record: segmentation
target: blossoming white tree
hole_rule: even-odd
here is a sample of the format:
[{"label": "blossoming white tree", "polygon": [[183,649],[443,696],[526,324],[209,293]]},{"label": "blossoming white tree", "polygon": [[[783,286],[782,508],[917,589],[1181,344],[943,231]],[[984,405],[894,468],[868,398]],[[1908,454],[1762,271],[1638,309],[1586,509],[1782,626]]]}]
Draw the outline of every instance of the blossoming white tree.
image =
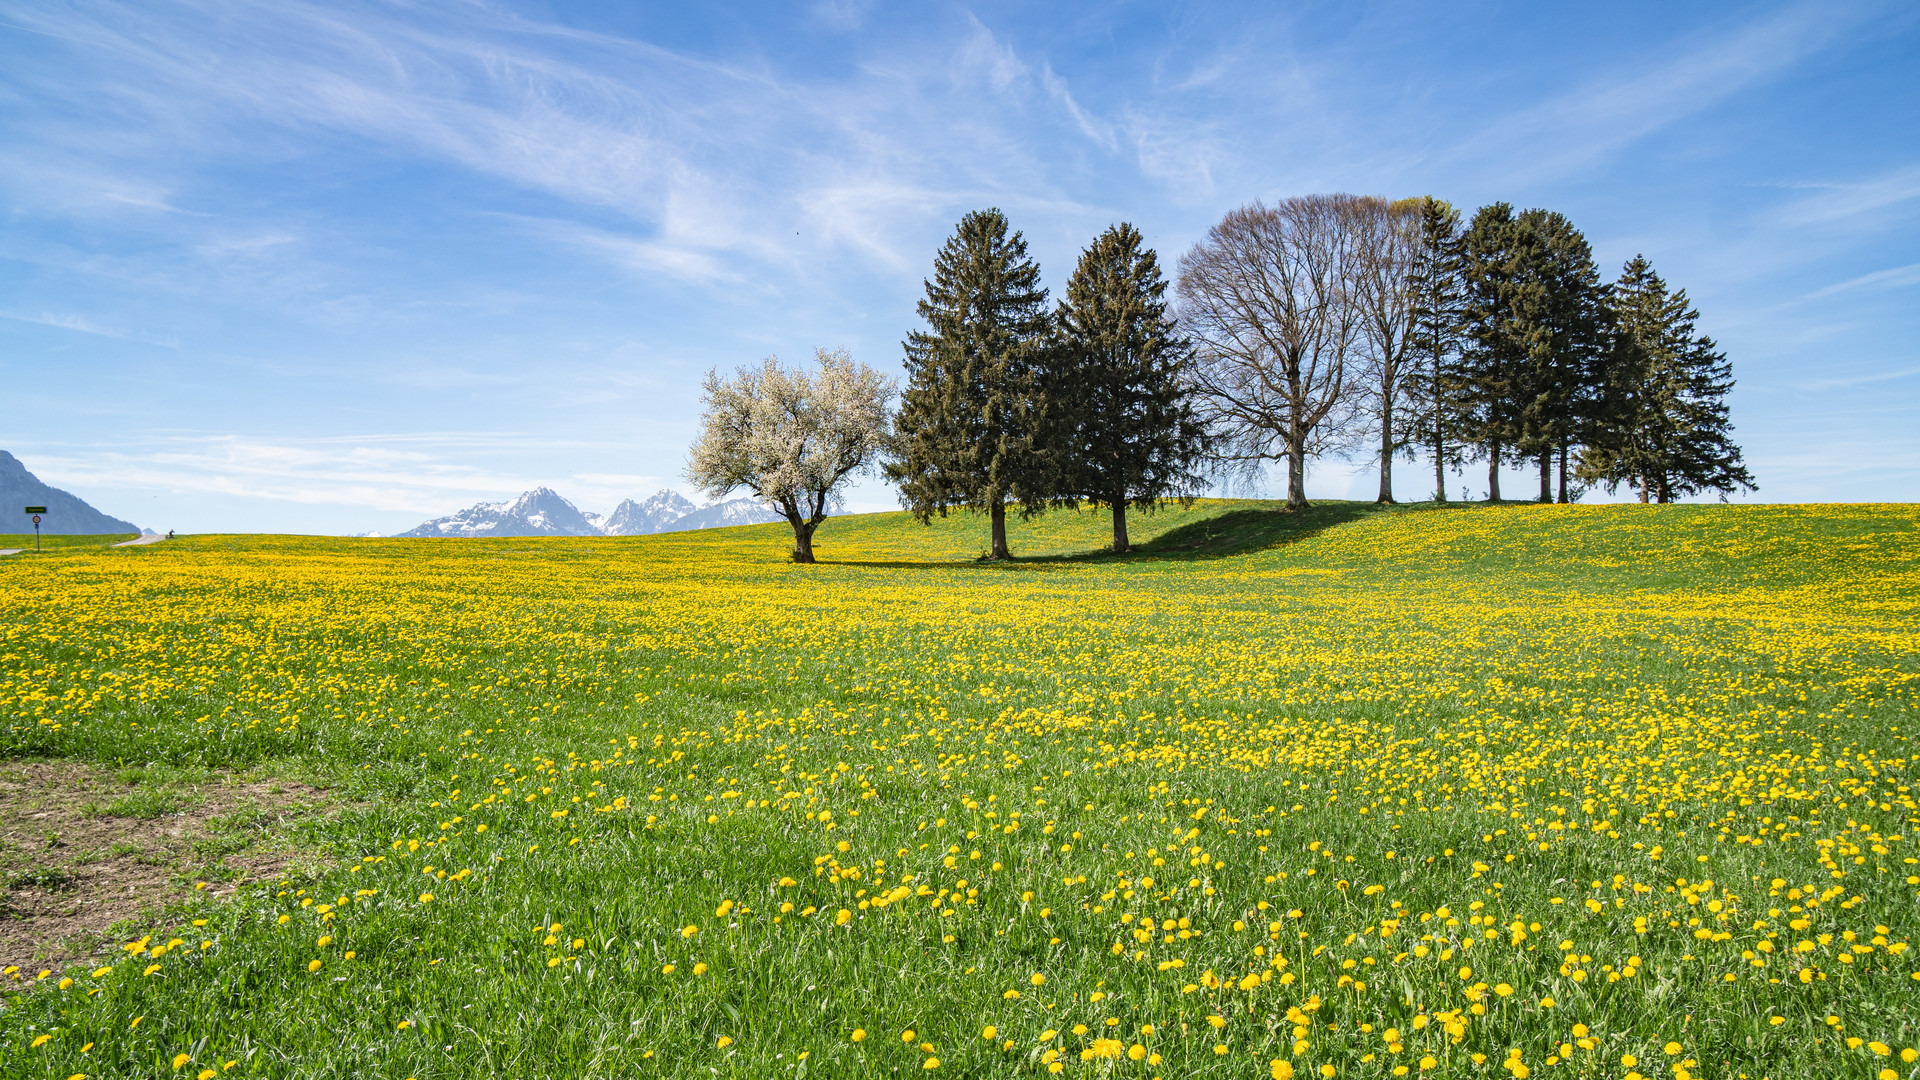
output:
[{"label": "blossoming white tree", "polygon": [[891,421],[888,405],[896,390],[892,380],[856,361],[843,349],[816,351],[817,370],[787,370],[772,356],[725,379],[711,370],[704,383],[701,433],[690,450],[686,478],[714,499],[740,488],[747,489],[783,514],[795,530],[794,562],[813,563],[812,538],[838,491],[855,475],[870,469],[889,437]]}]

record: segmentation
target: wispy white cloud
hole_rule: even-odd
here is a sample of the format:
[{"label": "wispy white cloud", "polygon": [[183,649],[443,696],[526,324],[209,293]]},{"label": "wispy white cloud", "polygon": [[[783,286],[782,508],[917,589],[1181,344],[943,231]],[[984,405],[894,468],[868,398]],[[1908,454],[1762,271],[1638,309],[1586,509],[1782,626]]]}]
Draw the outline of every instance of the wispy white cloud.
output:
[{"label": "wispy white cloud", "polygon": [[1783,223],[1795,226],[1825,224],[1880,210],[1920,197],[1920,163],[1862,181],[1821,185],[1827,189],[1788,206],[1779,216]]},{"label": "wispy white cloud", "polygon": [[16,321],[69,330],[82,333],[123,340],[130,339],[130,335],[118,329],[101,325],[91,319],[77,314],[46,312],[31,314],[12,312],[0,312],[0,317]]},{"label": "wispy white cloud", "polygon": [[1807,295],[1804,299],[1817,299],[1860,288],[1877,289],[1894,288],[1920,284],[1920,262],[1903,266],[1879,270],[1822,288]]},{"label": "wispy white cloud", "polygon": [[837,32],[851,32],[861,28],[873,6],[871,0],[820,0],[809,7],[809,13],[817,23]]},{"label": "wispy white cloud", "polygon": [[1813,55],[1845,40],[1878,13],[1875,6],[1818,1],[1792,4],[1738,27],[1714,26],[1654,53],[1642,67],[1613,71],[1524,109],[1497,116],[1478,134],[1452,147],[1443,157],[1457,163],[1481,163],[1484,169],[1498,172],[1509,185],[1558,178],[1589,167],[1638,141],[1779,75]]},{"label": "wispy white cloud", "polygon": [[1909,367],[1902,369],[1887,371],[1865,372],[1854,375],[1801,380],[1796,384],[1800,389],[1815,392],[1850,389],[1856,387],[1902,380],[1920,376],[1920,367]]},{"label": "wispy white cloud", "polygon": [[183,496],[233,496],[275,503],[352,507],[435,516],[476,502],[509,498],[538,486],[550,486],[587,508],[610,508],[622,498],[643,496],[678,479],[643,473],[565,472],[550,475],[471,464],[473,453],[513,457],[551,450],[632,451],[632,446],[515,433],[444,432],[305,439],[278,439],[224,435],[184,435],[137,438],[124,445],[109,447],[22,447],[21,458],[41,478],[56,485]]},{"label": "wispy white cloud", "polygon": [[1095,143],[1109,150],[1117,149],[1117,140],[1112,125],[1098,121],[1082,108],[1072,95],[1066,81],[1055,73],[1050,64],[1042,67],[1042,83],[1051,97],[1066,111],[1082,134]]},{"label": "wispy white cloud", "polygon": [[1024,88],[1030,77],[1029,69],[1013,49],[974,15],[968,12],[970,29],[953,58],[951,69],[954,79],[960,83],[983,82],[996,91],[1007,92]]}]

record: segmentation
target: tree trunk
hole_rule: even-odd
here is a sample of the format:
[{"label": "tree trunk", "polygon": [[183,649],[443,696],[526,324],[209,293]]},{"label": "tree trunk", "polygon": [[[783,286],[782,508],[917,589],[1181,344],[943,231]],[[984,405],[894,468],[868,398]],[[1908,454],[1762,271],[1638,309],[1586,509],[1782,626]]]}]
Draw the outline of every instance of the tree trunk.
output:
[{"label": "tree trunk", "polygon": [[1552,475],[1552,452],[1550,448],[1542,450],[1539,459],[1539,482],[1540,490],[1537,502],[1549,505],[1553,500]]},{"label": "tree trunk", "polygon": [[1639,500],[1644,506],[1649,500],[1649,485],[1646,477],[1643,475],[1638,478],[1638,492]]},{"label": "tree trunk", "polygon": [[1012,557],[1009,550],[1006,536],[1005,505],[998,493],[993,493],[990,512],[991,528],[991,558],[995,560],[1010,560]]},{"label": "tree trunk", "polygon": [[811,564],[815,562],[812,544],[813,534],[817,526],[793,519],[792,523],[795,531],[795,545],[792,558],[795,563]]},{"label": "tree trunk", "polygon": [[1501,461],[1501,445],[1496,441],[1491,444],[1490,451],[1488,501],[1495,502],[1501,501],[1501,495],[1499,483],[1499,473]]},{"label": "tree trunk", "polygon": [[1395,447],[1392,436],[1393,414],[1391,400],[1387,399],[1383,405],[1381,419],[1381,438],[1379,476],[1379,490],[1376,500],[1376,504],[1391,504],[1395,502],[1392,492],[1392,460]]},{"label": "tree trunk", "polygon": [[1297,441],[1288,447],[1288,494],[1286,506],[1287,511],[1302,511],[1310,508],[1304,493],[1304,480],[1305,458],[1304,446]]},{"label": "tree trunk", "polygon": [[1434,369],[1434,409],[1433,414],[1435,485],[1435,501],[1442,503],[1447,502],[1445,470],[1444,439],[1440,399],[1441,387],[1439,358],[1436,354]]},{"label": "tree trunk", "polygon": [[1127,504],[1123,491],[1117,491],[1113,496],[1112,508],[1113,516],[1113,552],[1124,553],[1131,550],[1128,534],[1126,518]]},{"label": "tree trunk", "polygon": [[1558,461],[1559,477],[1559,493],[1558,502],[1562,504],[1570,504],[1568,485],[1568,468],[1569,448],[1567,440],[1563,439],[1560,444]]},{"label": "tree trunk", "polygon": [[1669,504],[1672,500],[1672,492],[1667,476],[1663,473],[1657,478],[1656,493],[1657,502],[1662,505]]}]

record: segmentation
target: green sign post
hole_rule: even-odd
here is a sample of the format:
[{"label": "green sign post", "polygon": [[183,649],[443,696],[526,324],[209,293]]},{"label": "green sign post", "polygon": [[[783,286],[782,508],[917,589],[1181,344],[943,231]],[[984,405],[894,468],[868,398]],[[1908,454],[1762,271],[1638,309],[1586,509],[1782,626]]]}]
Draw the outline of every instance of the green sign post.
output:
[{"label": "green sign post", "polygon": [[28,506],[24,508],[24,512],[32,516],[35,534],[35,551],[39,553],[41,549],[40,542],[40,533],[41,515],[47,514],[47,508],[43,506]]}]

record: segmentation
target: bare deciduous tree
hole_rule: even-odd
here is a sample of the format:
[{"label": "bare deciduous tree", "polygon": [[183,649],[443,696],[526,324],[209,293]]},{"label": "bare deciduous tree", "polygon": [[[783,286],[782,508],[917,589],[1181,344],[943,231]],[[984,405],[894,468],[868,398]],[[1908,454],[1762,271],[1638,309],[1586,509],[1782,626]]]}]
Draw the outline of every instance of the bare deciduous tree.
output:
[{"label": "bare deciduous tree", "polygon": [[1410,393],[1415,364],[1415,329],[1414,280],[1422,265],[1422,199],[1394,201],[1364,197],[1351,204],[1356,236],[1352,302],[1356,305],[1365,348],[1354,386],[1354,423],[1350,431],[1357,444],[1376,438],[1379,484],[1378,503],[1393,503],[1392,466],[1393,458],[1412,445],[1419,431]]},{"label": "bare deciduous tree", "polygon": [[773,356],[724,380],[711,370],[704,383],[702,429],[689,454],[686,478],[714,499],[743,486],[782,513],[795,530],[794,562],[813,563],[813,533],[826,517],[836,491],[854,475],[871,467],[888,440],[890,429],[888,404],[895,390],[892,380],[851,358],[845,350],[816,350],[817,372],[786,370]]},{"label": "bare deciduous tree", "polygon": [[1361,198],[1334,194],[1291,198],[1271,207],[1257,202],[1232,211],[1180,260],[1181,325],[1198,346],[1192,372],[1200,410],[1217,437],[1220,457],[1226,465],[1255,471],[1265,461],[1285,459],[1288,470],[1288,509],[1305,509],[1304,480],[1307,461],[1339,442],[1338,417],[1362,341],[1360,311],[1354,300]]}]

